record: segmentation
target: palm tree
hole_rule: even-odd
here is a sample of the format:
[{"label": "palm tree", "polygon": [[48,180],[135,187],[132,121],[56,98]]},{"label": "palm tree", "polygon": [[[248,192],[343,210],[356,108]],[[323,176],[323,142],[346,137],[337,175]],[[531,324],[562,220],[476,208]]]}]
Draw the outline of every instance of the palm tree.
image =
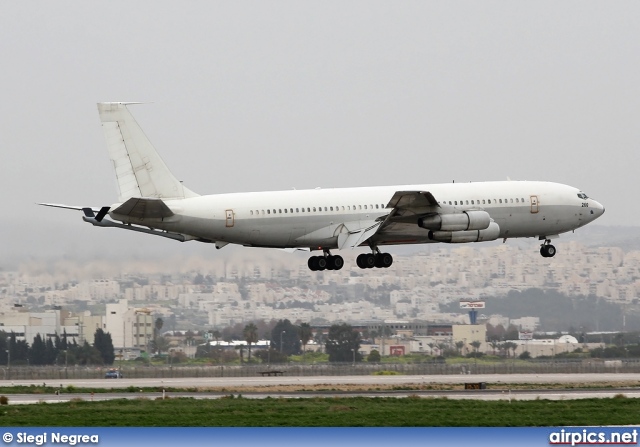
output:
[{"label": "palm tree", "polygon": [[155,334],[154,339],[156,347],[157,351],[158,349],[158,354],[161,354],[161,351],[159,347],[158,339],[158,335],[163,326],[163,319],[159,316],[155,321]]},{"label": "palm tree", "polygon": [[459,355],[462,355],[462,349],[465,345],[465,342],[463,341],[458,341],[454,343],[458,351]]},{"label": "palm tree", "polygon": [[243,335],[244,339],[247,343],[248,347],[248,362],[251,362],[251,344],[258,342],[258,331],[257,327],[254,323],[250,323],[245,326],[243,331]]},{"label": "palm tree", "polygon": [[475,340],[469,344],[474,348],[476,356],[477,356],[479,347],[481,346],[482,342],[478,341],[479,340]]},{"label": "palm tree", "polygon": [[303,364],[306,351],[306,346],[313,336],[312,329],[308,323],[301,323],[298,330],[301,343],[303,347]]}]

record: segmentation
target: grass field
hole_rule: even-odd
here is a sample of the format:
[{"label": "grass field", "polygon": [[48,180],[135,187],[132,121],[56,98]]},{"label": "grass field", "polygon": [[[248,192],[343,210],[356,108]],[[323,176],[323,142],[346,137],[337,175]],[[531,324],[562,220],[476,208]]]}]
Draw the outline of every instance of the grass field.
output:
[{"label": "grass field", "polygon": [[181,426],[185,427],[206,426],[235,427],[364,427],[507,426],[626,425],[638,425],[640,421],[640,400],[621,396],[608,399],[591,399],[556,401],[541,400],[531,401],[477,401],[422,398],[413,396],[405,398],[325,398],[249,399],[231,395],[216,399],[179,399],[151,400],[143,397],[132,400],[115,400],[99,402],[90,402],[77,399],[65,403],[24,405],[0,406],[0,425],[7,427],[14,426]]}]

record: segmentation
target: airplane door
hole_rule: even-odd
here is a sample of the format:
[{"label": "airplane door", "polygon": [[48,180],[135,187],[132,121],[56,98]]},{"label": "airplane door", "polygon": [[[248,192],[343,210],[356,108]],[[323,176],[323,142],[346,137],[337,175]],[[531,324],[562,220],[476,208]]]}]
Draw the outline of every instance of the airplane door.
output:
[{"label": "airplane door", "polygon": [[531,203],[531,213],[538,213],[539,209],[539,205],[538,196],[534,195],[532,195],[531,197],[530,195]]},{"label": "airplane door", "polygon": [[225,225],[227,228],[235,226],[234,225],[234,214],[233,210],[229,209],[225,211],[226,214],[226,218]]}]

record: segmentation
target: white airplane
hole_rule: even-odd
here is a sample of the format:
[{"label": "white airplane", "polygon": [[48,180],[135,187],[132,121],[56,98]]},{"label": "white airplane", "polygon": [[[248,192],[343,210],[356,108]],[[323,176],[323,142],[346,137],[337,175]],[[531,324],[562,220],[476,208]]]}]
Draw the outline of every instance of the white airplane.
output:
[{"label": "white airplane", "polygon": [[402,244],[479,242],[522,237],[536,237],[542,241],[540,252],[543,257],[553,257],[557,251],[550,241],[563,233],[572,231],[593,221],[604,213],[604,207],[579,189],[558,183],[530,181],[511,181],[280,191],[200,195],[188,189],[172,175],[127,108],[128,103],[98,103],[98,110],[119,187],[118,202],[110,207],[95,208],[46,203],[40,205],[80,210],[84,212],[83,220],[95,226],[120,228],[165,237],[184,242],[191,240],[215,244],[218,249],[230,244],[258,247],[316,250],[324,254],[308,258],[308,267],[312,270],[340,270],[345,263],[341,256],[331,254],[331,250],[351,249],[367,245],[371,251],[356,257],[359,268],[387,268],[394,262],[392,255],[380,251],[381,246]]}]

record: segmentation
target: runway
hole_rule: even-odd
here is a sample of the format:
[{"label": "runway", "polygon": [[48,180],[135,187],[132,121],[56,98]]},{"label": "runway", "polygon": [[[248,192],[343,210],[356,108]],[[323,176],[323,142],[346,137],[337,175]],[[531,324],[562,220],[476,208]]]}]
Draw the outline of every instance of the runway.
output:
[{"label": "runway", "polygon": [[[621,394],[630,398],[640,398],[640,374],[628,374],[605,373],[601,374],[521,374],[499,375],[440,375],[418,376],[334,376],[294,377],[182,378],[158,380],[154,379],[113,379],[61,380],[43,384],[60,388],[60,394],[9,394],[10,404],[50,403],[67,401],[79,398],[85,400],[131,399],[144,398],[181,397],[199,399],[214,399],[232,394],[253,399],[268,398],[349,397],[397,397],[418,396],[424,398],[470,399],[491,400],[524,400],[545,399],[552,400],[598,398],[610,398]],[[396,390],[402,387],[437,385],[457,385],[482,382],[491,385],[493,389],[485,390]],[[115,392],[99,393],[66,393],[65,388],[69,386],[77,388],[112,389]],[[0,386],[41,386],[44,382],[24,381],[0,381]],[[338,391],[330,387],[344,386],[359,386],[359,391]],[[531,385],[531,389],[511,389],[509,385],[526,384]],[[170,389],[199,389],[194,392],[171,392]],[[156,392],[136,392],[136,389],[157,388]],[[547,389],[551,384],[568,385],[564,388]],[[276,387],[294,388],[282,391]],[[121,392],[126,388],[132,388],[131,392]],[[377,391],[376,387],[388,387]]]},{"label": "runway", "polygon": [[0,386],[16,386],[45,385],[65,387],[71,385],[77,388],[123,388],[131,386],[144,388],[153,387],[195,388],[242,387],[253,387],[285,385],[293,386],[342,385],[367,385],[376,386],[446,384],[461,384],[473,382],[484,382],[494,384],[565,384],[576,383],[583,384],[624,383],[630,386],[640,385],[640,373],[594,373],[592,374],[520,374],[436,375],[366,375],[344,376],[319,376],[235,377],[179,378],[151,379],[68,379],[54,380],[47,382],[27,380],[0,380]]}]

